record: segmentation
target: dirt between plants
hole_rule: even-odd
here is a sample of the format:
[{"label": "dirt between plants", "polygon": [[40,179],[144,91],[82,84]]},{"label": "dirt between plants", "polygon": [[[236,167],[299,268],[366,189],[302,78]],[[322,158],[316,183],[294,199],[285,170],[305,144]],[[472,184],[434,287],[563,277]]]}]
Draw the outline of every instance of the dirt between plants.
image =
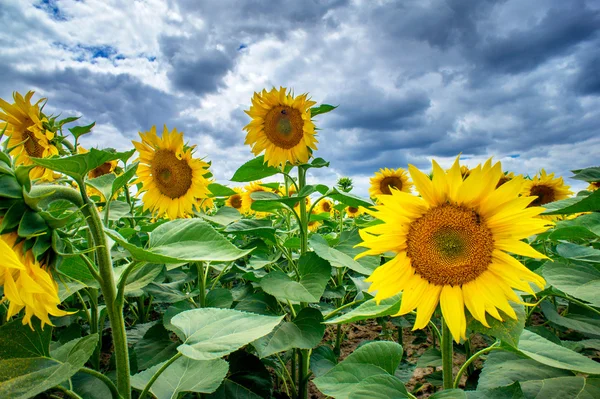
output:
[{"label": "dirt between plants", "polygon": [[[364,341],[383,340],[382,327],[374,319],[362,323],[342,325],[345,336],[340,349],[340,362],[350,354]],[[430,334],[426,341],[417,338],[410,328],[403,328],[403,337],[404,361],[415,364],[420,356],[433,345]],[[440,368],[426,367],[424,368],[415,368],[411,378],[406,385],[407,391],[412,392],[418,398],[427,398],[436,392],[436,388],[424,378]],[[331,345],[335,342],[336,326],[328,326],[321,345]],[[309,385],[309,394],[311,399],[322,399],[327,398],[314,385],[311,378]],[[464,354],[454,352],[454,375],[465,361]],[[475,336],[472,340],[472,346],[475,351],[487,345],[480,336]],[[388,322],[388,329],[393,335],[394,339],[397,339],[397,328]],[[460,385],[463,389],[467,377],[463,375]],[[418,392],[413,392],[415,387],[419,387]],[[476,361],[475,365],[480,366],[480,362]]]}]

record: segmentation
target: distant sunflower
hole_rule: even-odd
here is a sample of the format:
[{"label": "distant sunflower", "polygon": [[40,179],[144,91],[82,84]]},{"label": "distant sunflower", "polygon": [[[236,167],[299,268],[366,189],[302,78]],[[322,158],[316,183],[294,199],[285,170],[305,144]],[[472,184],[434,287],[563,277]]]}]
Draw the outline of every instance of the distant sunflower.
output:
[{"label": "distant sunflower", "polygon": [[238,187],[234,187],[235,194],[232,195],[228,197],[225,203],[225,205],[238,210],[238,211],[242,212],[242,203],[243,189]]},{"label": "distant sunflower", "polygon": [[267,212],[259,212],[252,210],[251,206],[254,201],[251,197],[251,194],[257,192],[274,192],[270,188],[260,185],[263,183],[260,181],[255,181],[244,187],[245,191],[242,195],[242,213],[249,215],[254,214],[257,218],[266,217],[270,214]]},{"label": "distant sunflower", "polygon": [[330,214],[334,211],[333,204],[329,199],[324,198],[315,205],[314,212],[317,214],[325,213]]},{"label": "distant sunflower", "polygon": [[350,218],[355,218],[361,215],[363,212],[361,209],[361,208],[349,206],[345,208],[346,215]]},{"label": "distant sunflower", "polygon": [[321,225],[323,223],[320,221],[310,221],[308,224],[308,230],[312,232],[316,232]]},{"label": "distant sunflower", "polygon": [[600,187],[600,182],[591,182],[587,188],[588,191],[595,191],[599,189]]},{"label": "distant sunflower", "polygon": [[197,199],[207,198],[209,193],[208,186],[208,180],[204,177],[208,169],[208,164],[201,160],[192,158],[192,148],[184,148],[183,135],[174,129],[170,132],[164,127],[162,137],[157,137],[155,125],[149,132],[140,133],[141,142],[132,142],[138,151],[140,163],[137,170],[138,179],[133,184],[142,183],[142,187],[138,194],[143,193],[144,210],[150,209],[152,213],[159,217],[166,216],[170,219],[182,218],[192,214]]},{"label": "distant sunflower", "polygon": [[252,119],[250,123],[243,128],[248,132],[244,143],[250,145],[255,156],[265,151],[264,161],[270,166],[276,166],[285,165],[288,160],[291,164],[306,163],[311,155],[311,150],[317,150],[315,126],[311,119],[311,113],[310,108],[317,103],[308,99],[306,93],[295,97],[282,86],[279,90],[274,88],[268,93],[265,88],[261,93],[254,93],[252,100],[252,105],[249,110],[245,111]]},{"label": "distant sunflower", "polygon": [[52,325],[48,315],[63,316],[71,313],[58,309],[60,302],[58,294],[58,287],[50,273],[43,268],[35,258],[31,250],[25,251],[23,242],[17,243],[18,237],[16,233],[0,234],[0,251],[3,256],[0,262],[0,285],[4,287],[4,300],[9,300],[7,315],[7,320],[25,308],[25,315],[21,323],[28,324],[33,329],[31,318],[34,316],[40,319],[42,328],[47,324]]},{"label": "distant sunflower", "polygon": [[[48,122],[47,118],[41,113],[39,104],[46,99],[39,99],[35,104],[30,104],[34,91],[30,91],[24,97],[18,92],[13,93],[14,104],[11,104],[0,98],[0,119],[6,123],[0,123],[0,131],[6,127],[6,135],[9,136],[8,147],[13,149],[10,154],[15,157],[16,165],[34,165],[30,157],[43,158],[59,154],[58,148],[50,141],[54,138],[54,133],[43,126],[43,122]],[[54,181],[54,174],[52,170],[37,166],[31,170],[30,175],[31,179],[39,179],[45,181]]]},{"label": "distant sunflower", "polygon": [[[309,210],[312,203],[311,198],[307,196],[307,197],[304,198],[306,210],[308,211]],[[294,206],[294,210],[299,216],[300,212],[300,201],[298,201]]]},{"label": "distant sunflower", "polygon": [[534,294],[528,283],[532,282],[542,289],[545,284],[544,279],[531,271],[507,253],[538,258],[547,258],[520,240],[548,229],[547,221],[535,217],[545,209],[538,207],[526,207],[533,201],[533,197],[518,197],[522,182],[520,176],[495,189],[502,173],[500,163],[475,167],[466,179],[462,179],[458,158],[447,173],[433,160],[433,179],[411,165],[409,171],[420,197],[396,190],[392,191],[392,195],[380,197],[381,205],[365,211],[384,223],[360,230],[364,242],[358,245],[369,248],[361,256],[395,252],[396,256],[375,270],[367,280],[372,283],[369,290],[377,292],[375,298],[379,301],[403,291],[399,316],[416,309],[417,313],[414,329],[425,328],[438,304],[455,341],[465,338],[466,329],[465,306],[474,318],[488,327],[485,312],[502,321],[498,308],[514,320],[517,316],[507,300],[520,301],[513,288]]},{"label": "distant sunflower", "polygon": [[570,187],[564,184],[563,177],[555,178],[553,173],[549,174],[543,169],[532,180],[526,180],[523,185],[521,194],[524,196],[536,196],[537,198],[532,202],[530,206],[541,206],[556,201],[568,198],[568,197],[574,193],[569,189]]},{"label": "distant sunflower", "polygon": [[391,188],[409,193],[413,185],[410,181],[406,171],[402,168],[396,169],[392,169],[384,168],[375,173],[375,176],[370,179],[370,184],[369,193],[372,198],[377,198],[382,195],[390,195],[392,191]]},{"label": "distant sunflower", "polygon": [[509,181],[513,179],[515,176],[513,172],[507,172],[502,175],[501,176],[497,184],[497,188]]}]

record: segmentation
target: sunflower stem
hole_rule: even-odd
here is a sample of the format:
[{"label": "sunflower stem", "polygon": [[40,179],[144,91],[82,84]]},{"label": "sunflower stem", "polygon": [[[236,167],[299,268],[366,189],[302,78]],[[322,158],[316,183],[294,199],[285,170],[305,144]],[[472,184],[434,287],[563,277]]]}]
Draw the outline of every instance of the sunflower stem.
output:
[{"label": "sunflower stem", "polygon": [[206,292],[205,275],[204,266],[203,262],[199,262],[195,265],[197,266],[198,281],[199,297],[198,299],[200,307],[202,308],[206,307]]},{"label": "sunflower stem", "polygon": [[[299,352],[299,359],[300,363],[298,379],[298,399],[306,399],[308,396],[308,388],[309,368],[310,354],[309,350],[301,349]],[[306,204],[306,200],[302,200],[299,202],[300,212],[300,220],[301,226],[300,233],[301,237],[300,254],[301,258],[307,251],[308,247],[308,222]],[[306,169],[298,165],[298,193],[300,193],[306,184]],[[307,306],[307,303],[301,303],[301,309]]]},{"label": "sunflower stem", "polygon": [[443,382],[443,389],[453,389],[453,345],[452,336],[445,320],[442,317],[442,336],[441,345]]},{"label": "sunflower stem", "polygon": [[88,244],[93,244],[96,248],[95,252],[101,278],[100,284],[106,303],[106,308],[110,323],[116,361],[117,383],[119,394],[125,399],[131,399],[130,374],[129,357],[125,327],[123,312],[123,306],[117,298],[117,287],[115,281],[111,256],[103,226],[101,219],[94,202],[90,200],[86,193],[83,181],[78,181],[82,200],[84,205],[81,209],[89,228],[94,242]]},{"label": "sunflower stem", "polygon": [[453,388],[458,388],[460,381],[462,376],[469,367],[471,367],[472,363],[482,355],[487,353],[491,351],[500,349],[502,349],[498,347],[501,341],[497,341],[489,347],[483,349],[470,356],[460,369],[457,374],[453,384]]}]

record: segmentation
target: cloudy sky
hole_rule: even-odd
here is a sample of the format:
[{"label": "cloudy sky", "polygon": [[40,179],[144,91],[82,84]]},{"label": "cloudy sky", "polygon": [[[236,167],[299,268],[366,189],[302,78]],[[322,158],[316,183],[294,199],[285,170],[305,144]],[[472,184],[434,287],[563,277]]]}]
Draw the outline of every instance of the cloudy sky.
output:
[{"label": "cloudy sky", "polygon": [[[600,1],[566,0],[438,0],[372,1],[318,0],[203,0],[0,0],[0,97],[10,99],[12,91],[33,91],[49,99],[46,110],[65,115],[83,115],[83,122],[97,121],[97,127],[84,140],[84,145],[127,149],[139,131],[147,131],[152,125],[177,127],[198,150],[197,154],[212,161],[216,178],[225,185],[239,165],[252,157],[242,129],[249,119],[242,110],[248,109],[253,92],[274,86],[292,87],[296,93],[308,92],[316,102],[340,105],[334,112],[316,117],[320,143],[317,155],[331,161],[332,167],[312,176],[313,180],[332,184],[341,176],[352,176],[358,194],[367,195],[368,178],[380,167],[405,167],[409,163],[428,169],[432,156],[446,165],[459,153],[471,167],[490,156],[502,161],[506,169],[533,175],[542,167],[568,178],[571,169],[597,165],[600,152]],[[568,180],[578,190],[585,185]]]}]

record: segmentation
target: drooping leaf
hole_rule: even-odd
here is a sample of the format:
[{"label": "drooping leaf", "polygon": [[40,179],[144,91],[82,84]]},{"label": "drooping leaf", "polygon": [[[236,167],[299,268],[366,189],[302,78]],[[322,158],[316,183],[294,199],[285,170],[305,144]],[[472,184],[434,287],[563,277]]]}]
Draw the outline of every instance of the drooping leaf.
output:
[{"label": "drooping leaf", "polygon": [[[95,126],[95,122],[92,122],[91,124],[83,126],[77,126],[68,129],[73,135],[76,139],[85,134],[90,133],[92,128]],[[62,124],[67,123],[66,121]],[[67,121],[71,121],[73,120],[69,120]]]},{"label": "drooping leaf", "polygon": [[595,306],[600,306],[600,297],[597,292],[600,292],[600,271],[591,265],[573,264],[568,265],[558,262],[548,262],[543,266],[542,273],[549,284],[562,291],[576,298],[590,303]]},{"label": "drooping leaf", "polygon": [[[155,395],[157,399],[170,399],[177,398],[180,392],[186,392],[209,393],[214,392],[219,386],[227,374],[228,368],[228,363],[222,359],[208,360],[196,360],[184,357],[181,357],[166,368],[160,376],[156,379],[151,388],[150,392]],[[131,377],[131,384],[135,389],[143,390],[152,377],[164,363],[163,362]]]},{"label": "drooping leaf", "polygon": [[569,315],[563,316],[558,313],[550,302],[544,300],[540,305],[545,317],[551,322],[555,324],[563,327],[581,332],[588,335],[596,336],[600,336],[600,326],[592,323],[598,320],[590,320],[588,322],[574,318]]},{"label": "drooping leaf", "polygon": [[198,360],[208,360],[220,358],[269,333],[279,324],[283,317],[266,316],[238,311],[233,309],[202,308],[186,311],[178,314],[171,319],[170,324],[176,327],[176,331],[184,343],[176,349],[185,356]]},{"label": "drooping leaf", "polygon": [[226,226],[241,219],[242,215],[234,208],[225,206],[218,209],[216,213],[212,215],[199,214],[200,217],[221,226]]},{"label": "drooping leaf", "polygon": [[223,231],[225,233],[229,233],[239,235],[261,236],[275,242],[275,235],[276,231],[270,220],[252,219],[242,219],[227,226]]},{"label": "drooping leaf", "polygon": [[556,249],[559,255],[567,259],[568,259],[593,263],[600,263],[600,250],[596,249],[592,247],[579,245],[570,243],[560,243]]},{"label": "drooping leaf", "polygon": [[394,296],[383,300],[379,304],[373,299],[368,300],[349,312],[327,320],[325,324],[341,324],[352,323],[357,321],[392,315],[398,313],[400,308],[402,294],[398,294]]},{"label": "drooping leaf", "polygon": [[269,334],[257,340],[252,343],[261,358],[294,348],[307,349],[311,349],[320,343],[325,331],[325,325],[321,324],[323,319],[321,312],[313,308],[308,307],[301,310],[292,322],[282,322]]},{"label": "drooping leaf", "polygon": [[597,190],[586,196],[578,196],[546,204],[543,206],[547,209],[542,215],[566,214],[570,214],[582,212],[599,211],[600,209],[600,190]]},{"label": "drooping leaf", "polygon": [[311,113],[311,117],[313,117],[317,115],[327,113],[337,108],[339,106],[335,106],[327,104],[321,104],[321,105],[314,107],[310,108]]},{"label": "drooping leaf", "polygon": [[237,194],[234,190],[226,186],[216,183],[209,183],[208,187],[212,195],[216,197],[228,197]]},{"label": "drooping leaf", "polygon": [[313,234],[308,241],[310,245],[318,256],[330,262],[331,265],[335,267],[346,267],[359,273],[366,275],[370,275],[373,271],[356,261],[348,255],[334,248],[330,247],[326,239],[322,236],[318,234]]},{"label": "drooping leaf", "polygon": [[281,170],[277,168],[269,166],[265,163],[264,156],[262,155],[249,161],[244,164],[235,172],[233,176],[230,180],[234,182],[249,182],[257,180],[274,175],[281,172]]},{"label": "drooping leaf", "polygon": [[573,179],[580,180],[588,182],[596,182],[600,181],[600,167],[591,167],[583,169],[573,170],[572,171],[575,175],[569,178]]}]

